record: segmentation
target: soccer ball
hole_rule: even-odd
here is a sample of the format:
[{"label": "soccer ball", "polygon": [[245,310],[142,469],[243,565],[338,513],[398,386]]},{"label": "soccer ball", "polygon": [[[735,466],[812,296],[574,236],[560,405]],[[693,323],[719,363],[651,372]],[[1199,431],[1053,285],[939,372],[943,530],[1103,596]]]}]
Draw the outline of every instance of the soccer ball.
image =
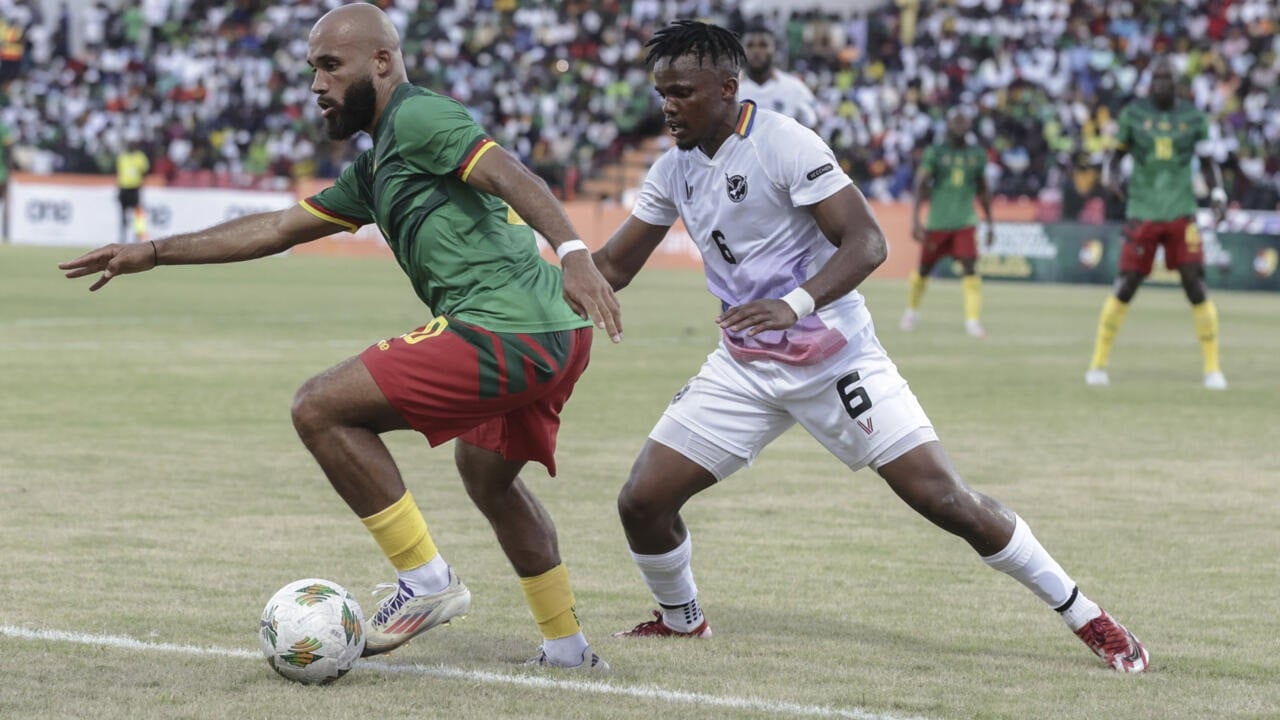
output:
[{"label": "soccer ball", "polygon": [[362,610],[350,593],[339,584],[323,579],[310,578],[293,581],[277,591],[267,603],[260,620],[259,633],[261,648],[271,668],[287,679],[309,685],[330,683],[344,675],[362,655],[365,645]]}]

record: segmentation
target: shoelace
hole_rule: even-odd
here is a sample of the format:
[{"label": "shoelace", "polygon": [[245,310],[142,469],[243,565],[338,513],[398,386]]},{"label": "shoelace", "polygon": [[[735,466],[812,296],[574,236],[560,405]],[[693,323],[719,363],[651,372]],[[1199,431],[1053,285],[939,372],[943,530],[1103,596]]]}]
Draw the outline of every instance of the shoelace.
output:
[{"label": "shoelace", "polygon": [[1089,624],[1090,645],[1101,655],[1105,653],[1129,655],[1131,651],[1128,635],[1112,622],[1104,621],[1100,618]]},{"label": "shoelace", "polygon": [[371,594],[378,598],[379,608],[374,617],[373,622],[377,624],[384,624],[389,620],[390,616],[400,609],[407,600],[414,596],[406,593],[401,585],[397,583],[383,583],[377,584]]},{"label": "shoelace", "polygon": [[[660,611],[652,611],[656,620],[645,621],[638,624],[629,632],[632,633],[646,633],[651,631],[657,626],[662,625],[662,615]],[[662,629],[666,629],[664,625]]]}]

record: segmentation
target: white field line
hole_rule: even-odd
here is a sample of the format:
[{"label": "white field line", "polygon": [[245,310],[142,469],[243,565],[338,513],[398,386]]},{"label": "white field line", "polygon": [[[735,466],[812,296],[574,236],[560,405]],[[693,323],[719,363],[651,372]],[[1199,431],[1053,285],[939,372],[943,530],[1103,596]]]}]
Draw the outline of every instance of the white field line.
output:
[{"label": "white field line", "polygon": [[[358,670],[459,680],[602,695],[624,696],[687,705],[724,708],[762,712],[775,716],[850,718],[854,720],[923,720],[915,717],[880,714],[854,708],[839,708],[772,701],[760,698],[725,696],[666,690],[654,687],[621,685],[604,682],[553,679],[539,676],[515,675],[452,668],[441,665],[397,664],[361,660],[356,665]],[[102,646],[119,649],[262,660],[261,652],[249,650],[163,643],[150,643],[123,636],[95,635],[54,630],[35,630],[9,625],[0,625],[0,635],[20,639]]]}]

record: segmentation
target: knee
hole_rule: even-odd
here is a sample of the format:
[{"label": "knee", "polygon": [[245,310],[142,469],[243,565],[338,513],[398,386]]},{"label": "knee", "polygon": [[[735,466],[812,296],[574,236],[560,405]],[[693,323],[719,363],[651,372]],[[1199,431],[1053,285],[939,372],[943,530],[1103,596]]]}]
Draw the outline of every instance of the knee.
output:
[{"label": "knee", "polygon": [[1142,281],[1142,276],[1131,273],[1126,273],[1115,282],[1114,293],[1117,299],[1126,304],[1130,302],[1136,293]]},{"label": "knee", "polygon": [[291,407],[291,415],[294,427],[300,438],[305,442],[318,436],[329,424],[323,411],[320,390],[316,378],[312,378],[304,383],[295,393]]},{"label": "knee", "polygon": [[982,522],[981,504],[973,491],[961,483],[952,482],[928,499],[921,509],[930,521],[954,533],[965,536],[978,529]]},{"label": "knee", "polygon": [[1190,303],[1196,305],[1203,303],[1207,297],[1207,293],[1204,281],[1199,274],[1193,271],[1189,272],[1184,270],[1181,278],[1184,291]]},{"label": "knee", "polygon": [[673,510],[658,494],[644,491],[634,476],[622,487],[617,499],[617,508],[623,527],[633,527],[648,526],[656,522]]}]

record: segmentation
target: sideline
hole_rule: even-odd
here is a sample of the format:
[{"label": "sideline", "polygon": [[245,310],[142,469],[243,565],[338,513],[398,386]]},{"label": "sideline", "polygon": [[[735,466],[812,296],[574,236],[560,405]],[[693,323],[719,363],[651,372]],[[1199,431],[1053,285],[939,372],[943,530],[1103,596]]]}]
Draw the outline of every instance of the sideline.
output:
[{"label": "sideline", "polygon": [[[763,712],[775,716],[849,718],[853,720],[923,720],[915,717],[880,714],[853,708],[838,708],[771,701],[759,698],[724,696],[666,690],[651,686],[617,685],[604,682],[553,679],[541,676],[508,674],[458,669],[441,665],[399,664],[361,660],[355,665],[357,670],[438,678],[605,695],[622,696],[687,705],[706,706]],[[0,636],[26,640],[56,642],[100,646],[119,649],[262,660],[261,652],[250,650],[164,643],[151,643],[124,636],[94,635],[54,630],[35,630],[9,625],[0,625]]]}]

